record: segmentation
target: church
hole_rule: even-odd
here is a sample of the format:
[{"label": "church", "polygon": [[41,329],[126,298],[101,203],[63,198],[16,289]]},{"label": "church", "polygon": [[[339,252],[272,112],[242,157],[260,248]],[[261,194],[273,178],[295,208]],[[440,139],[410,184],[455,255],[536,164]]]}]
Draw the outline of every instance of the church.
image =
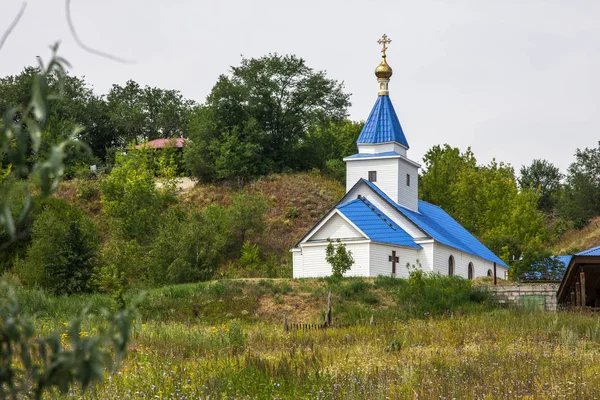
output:
[{"label": "church", "polygon": [[407,265],[414,266],[428,272],[459,276],[469,279],[482,276],[495,276],[506,279],[508,267],[503,261],[438,206],[419,200],[418,191],[418,172],[420,165],[408,158],[409,145],[389,96],[388,87],[393,70],[386,61],[387,46],[391,41],[384,35],[378,42],[382,47],[382,60],[375,71],[379,87],[378,97],[357,141],[358,153],[344,158],[346,165],[346,194],[314,227],[309,230],[291,250],[293,254],[293,278],[330,276],[333,271],[325,259],[325,250],[330,240],[340,240],[352,254],[355,262],[345,276],[375,277],[380,276],[408,277],[409,271]]}]

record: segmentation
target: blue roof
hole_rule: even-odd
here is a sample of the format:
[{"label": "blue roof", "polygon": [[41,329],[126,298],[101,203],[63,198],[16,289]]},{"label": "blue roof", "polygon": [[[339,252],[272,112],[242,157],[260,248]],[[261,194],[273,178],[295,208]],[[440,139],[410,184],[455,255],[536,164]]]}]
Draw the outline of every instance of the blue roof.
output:
[{"label": "blue roof", "polygon": [[479,257],[506,267],[509,267],[504,262],[442,209],[439,207],[423,201],[419,200],[418,205],[418,212],[413,211],[399,205],[390,198],[373,183],[367,180],[362,179],[366,184],[424,232],[438,242],[445,245]]},{"label": "blue roof", "polygon": [[390,152],[375,153],[371,154],[365,153],[359,153],[349,156],[345,157],[346,159],[355,158],[363,158],[382,157],[386,157],[401,156],[401,154],[393,151],[388,151]]},{"label": "blue roof", "polygon": [[563,263],[565,267],[569,267],[568,266],[573,256],[569,255],[565,255],[567,256],[555,256],[554,258]]},{"label": "blue roof", "polygon": [[381,95],[377,100],[358,138],[357,143],[360,144],[393,142],[394,141],[408,148],[409,146],[391,101],[387,95]]},{"label": "blue roof", "polygon": [[339,211],[351,221],[373,241],[415,248],[422,248],[419,244],[415,243],[412,237],[373,205],[364,198],[360,198],[337,207]]},{"label": "blue roof", "polygon": [[600,256],[600,246],[596,246],[598,247],[591,248],[587,250],[577,253],[576,256]]}]

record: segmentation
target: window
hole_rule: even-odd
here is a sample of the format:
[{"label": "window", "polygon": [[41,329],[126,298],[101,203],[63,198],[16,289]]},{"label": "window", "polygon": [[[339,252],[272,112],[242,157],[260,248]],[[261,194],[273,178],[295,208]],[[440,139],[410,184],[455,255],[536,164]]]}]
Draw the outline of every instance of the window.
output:
[{"label": "window", "polygon": [[492,277],[493,275],[493,273],[491,269],[488,269],[487,274],[488,277]]},{"label": "window", "polygon": [[468,266],[468,279],[473,279],[474,277],[474,267],[472,262],[470,262]]},{"label": "window", "polygon": [[409,186],[410,186],[410,174],[406,174],[406,185]]},{"label": "window", "polygon": [[454,258],[452,255],[449,257],[448,264],[448,276],[453,276],[454,274]]},{"label": "window", "polygon": [[368,174],[368,180],[372,182],[376,182],[377,180],[377,172],[375,171],[369,171]]}]

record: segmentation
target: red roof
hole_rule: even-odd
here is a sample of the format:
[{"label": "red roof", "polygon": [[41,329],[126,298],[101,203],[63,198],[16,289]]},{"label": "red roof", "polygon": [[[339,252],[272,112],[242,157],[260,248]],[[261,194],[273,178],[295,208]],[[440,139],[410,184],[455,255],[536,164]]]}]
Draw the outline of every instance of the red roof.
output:
[{"label": "red roof", "polygon": [[189,139],[183,138],[168,138],[166,139],[157,139],[140,144],[136,145],[136,148],[140,148],[144,146],[148,146],[155,149],[168,147],[173,145],[173,141],[176,148],[182,148],[184,144]]}]

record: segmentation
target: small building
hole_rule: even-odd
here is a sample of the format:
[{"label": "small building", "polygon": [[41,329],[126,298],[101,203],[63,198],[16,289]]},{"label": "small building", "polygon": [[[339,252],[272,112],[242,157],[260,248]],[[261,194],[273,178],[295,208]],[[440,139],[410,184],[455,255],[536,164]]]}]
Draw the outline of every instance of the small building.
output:
[{"label": "small building", "polygon": [[379,87],[378,97],[357,141],[358,153],[344,158],[346,165],[346,195],[292,248],[293,258],[293,274],[295,278],[328,276],[332,274],[331,266],[325,261],[325,250],[330,240],[340,240],[352,253],[355,263],[345,275],[371,277],[382,275],[388,276],[407,277],[409,273],[408,265],[427,271],[459,276],[470,279],[481,276],[492,276],[507,277],[508,266],[498,257],[442,209],[432,204],[419,200],[418,192],[419,164],[408,158],[409,145],[389,96],[388,85],[393,72],[386,60],[386,51],[389,41],[385,35],[379,43],[383,45],[381,62],[375,72]]},{"label": "small building", "polygon": [[600,246],[598,246],[578,253],[565,260],[568,260],[568,265],[558,291],[557,297],[559,306],[572,307],[592,307],[596,308],[600,307]]},{"label": "small building", "polygon": [[184,145],[189,139],[184,138],[158,138],[160,139],[155,139],[147,142],[136,145],[136,150],[143,147],[147,147],[155,149],[171,148],[182,149]]}]

